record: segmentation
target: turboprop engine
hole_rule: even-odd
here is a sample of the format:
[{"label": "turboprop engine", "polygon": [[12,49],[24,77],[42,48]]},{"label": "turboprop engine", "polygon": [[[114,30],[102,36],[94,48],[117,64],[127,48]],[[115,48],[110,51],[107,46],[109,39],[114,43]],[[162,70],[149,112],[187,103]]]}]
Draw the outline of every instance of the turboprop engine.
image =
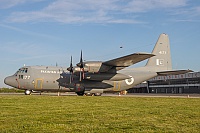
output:
[{"label": "turboprop engine", "polygon": [[[109,71],[112,67],[110,66],[104,65],[103,62],[97,61],[93,61],[89,62],[84,62],[83,64],[84,72],[93,73],[100,73]],[[80,71],[80,70],[79,66],[75,67],[74,66],[74,71],[75,73]]]}]

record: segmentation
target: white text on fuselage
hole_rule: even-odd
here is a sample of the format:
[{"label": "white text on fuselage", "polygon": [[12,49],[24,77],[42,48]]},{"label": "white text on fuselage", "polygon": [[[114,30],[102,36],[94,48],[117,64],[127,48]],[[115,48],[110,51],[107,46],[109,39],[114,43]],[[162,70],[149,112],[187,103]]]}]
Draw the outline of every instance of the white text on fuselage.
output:
[{"label": "white text on fuselage", "polygon": [[55,74],[61,74],[62,72],[63,71],[59,71],[47,70],[41,70],[41,74],[42,73]]}]

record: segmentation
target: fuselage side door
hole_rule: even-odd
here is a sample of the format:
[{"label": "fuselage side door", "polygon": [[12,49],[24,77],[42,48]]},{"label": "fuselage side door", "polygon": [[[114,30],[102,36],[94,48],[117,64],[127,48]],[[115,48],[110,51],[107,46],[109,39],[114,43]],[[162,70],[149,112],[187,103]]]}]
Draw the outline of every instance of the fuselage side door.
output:
[{"label": "fuselage side door", "polygon": [[114,81],[113,86],[113,91],[120,91],[121,86],[121,82],[119,81]]},{"label": "fuselage side door", "polygon": [[43,79],[36,79],[35,82],[35,89],[37,90],[41,90],[43,87]]}]

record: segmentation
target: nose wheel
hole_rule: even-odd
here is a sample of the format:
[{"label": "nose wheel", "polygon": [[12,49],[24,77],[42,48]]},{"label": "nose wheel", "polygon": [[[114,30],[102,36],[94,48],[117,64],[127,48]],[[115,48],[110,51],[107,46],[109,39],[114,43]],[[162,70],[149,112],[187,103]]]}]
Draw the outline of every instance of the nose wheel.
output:
[{"label": "nose wheel", "polygon": [[31,92],[33,91],[29,90],[25,90],[24,94],[25,92],[25,95],[31,95]]}]

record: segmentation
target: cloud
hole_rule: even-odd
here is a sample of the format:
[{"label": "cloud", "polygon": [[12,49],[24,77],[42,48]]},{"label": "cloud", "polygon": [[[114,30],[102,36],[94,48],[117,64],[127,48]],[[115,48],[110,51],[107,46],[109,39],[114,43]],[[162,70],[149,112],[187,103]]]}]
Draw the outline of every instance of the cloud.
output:
[{"label": "cloud", "polygon": [[63,58],[67,56],[67,57],[71,57],[66,52],[62,52],[62,50],[56,51],[54,50],[56,49],[51,49],[49,45],[40,43],[29,42],[15,41],[11,41],[9,42],[3,43],[1,46],[0,53],[1,51],[1,56],[0,61],[6,63],[4,62],[11,64],[25,64],[23,63],[30,64],[34,63],[38,64],[42,64],[44,65],[47,60],[50,62],[63,62]]},{"label": "cloud", "polygon": [[23,3],[27,1],[25,0],[0,0],[1,5],[0,3],[0,9],[12,8],[10,7],[12,7]]},{"label": "cloud", "polygon": [[35,55],[38,54],[34,51],[37,51],[38,53],[39,49],[38,46],[32,43],[12,42],[6,42],[8,43],[4,43],[1,47],[1,50],[0,51],[4,53],[13,53],[11,54],[15,55],[18,54],[16,55],[27,56]]},{"label": "cloud", "polygon": [[3,24],[0,23],[0,27],[6,28],[11,30],[15,31],[28,35],[36,36],[44,38],[59,39],[60,39],[60,38],[53,36],[45,34],[35,32],[21,29],[16,27]]},{"label": "cloud", "polygon": [[28,61],[36,59],[46,59],[50,58],[51,59],[58,57],[58,56],[62,57],[65,55],[61,54],[63,55],[59,54],[53,54],[55,55],[49,54],[45,54],[47,55],[40,55],[30,56],[22,57],[15,59],[9,61],[15,62],[24,61]]},{"label": "cloud", "polygon": [[170,13],[173,17],[171,17],[171,21],[176,22],[192,22],[199,23],[200,21],[199,17],[200,15],[200,6],[187,6],[186,8],[182,8],[175,10],[171,10]]},{"label": "cloud", "polygon": [[187,0],[151,0],[129,0],[125,1],[117,0],[105,0],[101,1],[87,0],[56,0],[45,7],[41,9],[36,11],[20,12],[13,12],[7,19],[7,21],[12,22],[25,22],[23,23],[30,22],[47,22],[73,23],[140,23],[142,22],[137,20],[138,13],[141,13],[159,9],[166,9],[164,10],[176,8],[183,7],[187,5]]},{"label": "cloud", "polygon": [[193,17],[200,16],[200,6],[196,6],[198,7],[194,7],[189,11],[190,15],[195,16]]},{"label": "cloud", "polygon": [[0,9],[5,9],[20,5],[23,4],[28,3],[32,2],[31,3],[43,1],[45,0],[30,0],[32,1],[28,0],[0,0],[1,5],[0,3]]},{"label": "cloud", "polygon": [[130,1],[126,8],[124,8],[125,11],[130,12],[146,12],[150,10],[157,9],[161,9],[174,8],[181,7],[185,6],[187,1],[185,0],[133,0],[131,1]]}]

